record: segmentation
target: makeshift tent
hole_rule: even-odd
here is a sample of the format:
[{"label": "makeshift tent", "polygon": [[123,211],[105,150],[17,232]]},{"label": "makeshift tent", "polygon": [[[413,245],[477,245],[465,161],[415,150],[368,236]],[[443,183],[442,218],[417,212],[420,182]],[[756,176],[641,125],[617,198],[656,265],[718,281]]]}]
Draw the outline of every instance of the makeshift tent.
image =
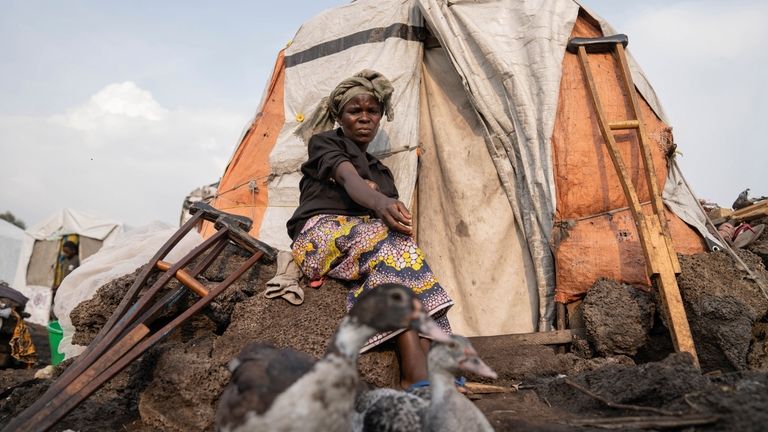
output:
[{"label": "makeshift tent", "polygon": [[20,228],[0,218],[0,281],[4,281],[10,284],[14,282],[18,260],[21,249],[21,245],[24,235],[24,231]]},{"label": "makeshift tent", "polygon": [[[393,81],[395,121],[384,122],[369,150],[393,170],[402,200],[416,211],[417,238],[436,274],[457,303],[449,314],[454,330],[467,335],[487,335],[550,330],[555,298],[564,303],[580,297],[599,276],[647,285],[640,243],[586,93],[584,79],[575,55],[565,52],[569,38],[616,34],[607,24],[572,0],[532,1],[361,0],[324,12],[302,26],[289,46],[278,55],[275,68],[260,106],[223,175],[214,204],[219,209],[248,216],[254,220],[252,234],[280,249],[291,246],[284,225],[298,204],[299,165],[306,159],[306,144],[293,133],[338,82],[365,68],[378,70]],[[631,56],[630,66],[651,140],[658,184],[662,187],[675,247],[684,254],[703,251],[703,214],[667,159],[672,149],[671,129],[655,93]],[[608,54],[593,54],[591,63],[609,121],[627,119],[627,101],[618,81],[618,73]],[[643,167],[634,137],[627,132],[617,137],[630,176],[638,185]],[[641,202],[648,202],[648,190],[638,187]]]},{"label": "makeshift tent", "polygon": [[78,245],[78,254],[81,261],[97,252],[108,239],[122,230],[122,223],[93,216],[70,209],[63,209],[53,214],[43,221],[25,230],[17,267],[13,287],[29,298],[26,310],[31,314],[29,321],[44,325],[48,323],[52,299],[52,292],[57,262],[61,249],[63,237],[76,234],[79,238]]}]

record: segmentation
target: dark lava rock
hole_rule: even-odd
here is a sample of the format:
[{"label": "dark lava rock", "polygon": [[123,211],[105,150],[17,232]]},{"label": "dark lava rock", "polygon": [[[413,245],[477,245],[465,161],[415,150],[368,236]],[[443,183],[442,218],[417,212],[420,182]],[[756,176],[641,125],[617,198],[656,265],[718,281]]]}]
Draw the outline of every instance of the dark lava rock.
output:
[{"label": "dark lava rock", "polygon": [[[693,366],[691,356],[685,353],[676,353],[661,362],[648,363],[638,366],[610,365],[568,378],[562,378],[545,383],[537,388],[538,396],[545,401],[550,409],[545,415],[554,411],[559,419],[551,422],[559,423],[570,418],[593,418],[653,416],[647,409],[662,409],[673,414],[670,419],[688,415],[717,416],[717,421],[712,424],[686,428],[690,431],[763,431],[768,421],[768,374],[756,372],[729,373],[711,378],[703,375]],[[603,402],[568,384],[566,379],[607,401],[617,404],[633,405],[635,409],[616,407],[610,408]],[[588,427],[574,427],[570,430],[596,430]],[[518,415],[512,418],[518,419],[523,416]]]},{"label": "dark lava rock", "polygon": [[[346,312],[345,307],[347,288],[336,280],[328,279],[318,290],[304,286],[305,298],[304,303],[297,307],[281,299],[267,299],[260,294],[237,304],[232,315],[232,322],[225,332],[214,343],[215,359],[225,364],[236,355],[249,341],[259,341],[272,344],[280,348],[289,347],[306,353],[316,358],[323,357],[330,339]],[[384,387],[397,385],[399,381],[399,369],[396,355],[391,345],[385,345],[361,356],[359,362],[359,368],[362,378],[372,384]]]},{"label": "dark lava rock", "polygon": [[[754,240],[748,245],[744,248],[759,256],[762,260],[764,266],[768,268],[768,226],[764,230],[762,234],[758,238]],[[763,218],[749,223],[753,226],[760,224],[768,224],[768,218]]]},{"label": "dark lava rock", "polygon": [[629,285],[610,280],[601,279],[593,285],[587,293],[582,305],[583,311],[583,316],[588,338],[599,354],[603,356],[618,355],[635,355],[639,349],[647,343],[649,339],[648,335],[654,321],[655,308],[652,297],[645,292]]},{"label": "dark lava rock", "polygon": [[747,360],[748,366],[750,370],[768,371],[768,323],[760,322],[753,325],[752,341]]},{"label": "dark lava rock", "polygon": [[73,344],[86,346],[94,339],[98,332],[104,325],[117,307],[125,294],[130,288],[138,275],[142,269],[140,268],[130,274],[122,276],[100,287],[91,299],[84,301],[74,308],[70,314],[71,321],[76,330],[72,338]]},{"label": "dark lava rock", "polygon": [[[763,318],[768,310],[768,302],[756,283],[749,278],[747,273],[738,269],[732,259],[724,252],[714,252],[681,257],[682,272],[678,279],[700,362],[704,371],[720,370],[725,371],[743,370],[747,368],[747,359],[752,337],[752,327],[754,323]],[[742,251],[738,253],[748,266],[764,276],[768,276],[759,257],[747,251]]]},{"label": "dark lava rock", "polygon": [[691,329],[695,341],[707,341],[696,344],[697,352],[700,358],[704,370],[710,370],[719,369],[724,371],[743,370],[747,369],[747,354],[749,350],[752,337],[752,323],[746,305],[737,298],[729,295],[718,296],[702,294],[688,302]]}]

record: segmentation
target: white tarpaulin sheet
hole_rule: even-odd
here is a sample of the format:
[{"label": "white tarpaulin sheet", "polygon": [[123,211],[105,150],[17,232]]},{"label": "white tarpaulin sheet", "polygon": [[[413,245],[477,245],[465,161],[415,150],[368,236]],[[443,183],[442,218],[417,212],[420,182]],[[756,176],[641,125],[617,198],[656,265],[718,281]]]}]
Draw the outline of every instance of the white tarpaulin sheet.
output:
[{"label": "white tarpaulin sheet", "polygon": [[483,2],[461,1],[418,0],[419,5],[430,28],[446,50],[463,81],[471,102],[485,128],[486,144],[523,235],[527,240],[534,267],[539,294],[539,330],[549,330],[554,314],[554,264],[549,242],[555,206],[555,193],[550,140],[555,120],[564,52],[579,8],[573,1],[525,2],[508,0]]},{"label": "white tarpaulin sheet", "polygon": [[722,248],[723,246],[720,242],[707,228],[707,223],[706,216],[701,210],[696,198],[688,186],[676,162],[672,161],[669,166],[668,175],[666,183],[663,192],[663,199],[668,208],[684,221],[693,227],[703,236]]},{"label": "white tarpaulin sheet", "polygon": [[441,284],[456,303],[448,314],[453,331],[466,336],[489,335],[532,332],[537,330],[538,294],[530,254],[485,145],[482,125],[466,95],[462,83],[442,48],[425,49],[422,90],[421,140],[423,146],[418,183],[418,241]]},{"label": "white tarpaulin sheet", "polygon": [[327,96],[338,83],[363,69],[373,69],[379,71],[392,81],[394,87],[393,104],[395,115],[393,122],[382,120],[378,135],[367,151],[376,155],[392,170],[402,201],[409,206],[417,173],[415,148],[418,144],[419,85],[423,46],[417,34],[422,24],[422,19],[409,0],[384,2],[364,0],[352,3],[326,12],[304,24],[285,53],[286,71],[284,100],[286,121],[270,157],[272,175],[269,184],[269,206],[265,214],[259,236],[261,240],[279,249],[290,250],[290,243],[285,226],[298,204],[299,167],[307,158],[306,144],[293,134],[300,123],[296,117],[309,118],[322,98]]}]

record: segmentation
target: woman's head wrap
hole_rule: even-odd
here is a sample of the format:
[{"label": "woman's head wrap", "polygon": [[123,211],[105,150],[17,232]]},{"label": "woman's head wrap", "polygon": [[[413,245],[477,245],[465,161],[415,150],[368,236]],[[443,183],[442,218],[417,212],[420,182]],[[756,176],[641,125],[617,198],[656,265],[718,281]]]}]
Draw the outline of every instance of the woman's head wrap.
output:
[{"label": "woman's head wrap", "polygon": [[388,121],[393,121],[394,113],[391,103],[391,96],[393,92],[393,87],[390,81],[380,73],[369,69],[366,69],[344,80],[336,86],[329,96],[322,99],[318,107],[311,117],[305,120],[294,133],[308,143],[311,136],[317,133],[332,129],[341,112],[344,105],[357,95],[368,94],[376,98],[382,105]]}]

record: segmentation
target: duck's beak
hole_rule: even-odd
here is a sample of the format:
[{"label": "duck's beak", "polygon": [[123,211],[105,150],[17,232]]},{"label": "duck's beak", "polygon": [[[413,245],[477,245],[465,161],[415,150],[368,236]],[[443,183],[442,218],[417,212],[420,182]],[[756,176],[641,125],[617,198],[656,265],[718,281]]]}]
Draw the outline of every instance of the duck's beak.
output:
[{"label": "duck's beak", "polygon": [[477,353],[473,348],[470,347],[465,350],[465,355],[459,363],[459,368],[465,371],[473,373],[477,375],[493,379],[498,377],[497,373],[485,363],[480,358]]},{"label": "duck's beak", "polygon": [[437,324],[426,312],[422,307],[420,301],[414,299],[414,310],[411,323],[411,328],[416,329],[420,334],[420,335],[436,341],[446,343],[451,342],[450,337],[441,330]]}]

